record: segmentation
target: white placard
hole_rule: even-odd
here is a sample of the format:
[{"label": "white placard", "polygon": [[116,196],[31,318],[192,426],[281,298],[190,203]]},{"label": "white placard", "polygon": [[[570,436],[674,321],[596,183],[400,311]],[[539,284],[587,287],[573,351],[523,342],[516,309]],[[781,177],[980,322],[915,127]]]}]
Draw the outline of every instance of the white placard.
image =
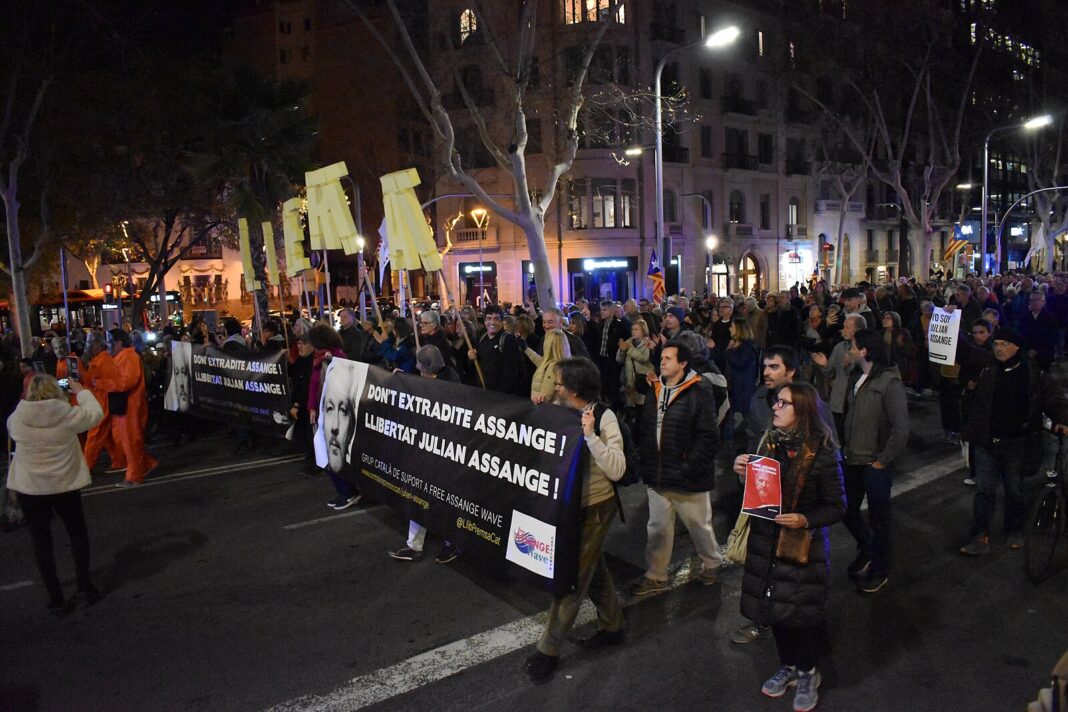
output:
[{"label": "white placard", "polygon": [[943,365],[955,365],[955,360],[962,311],[958,309],[947,311],[941,308],[935,307],[928,329],[928,343],[929,361]]}]

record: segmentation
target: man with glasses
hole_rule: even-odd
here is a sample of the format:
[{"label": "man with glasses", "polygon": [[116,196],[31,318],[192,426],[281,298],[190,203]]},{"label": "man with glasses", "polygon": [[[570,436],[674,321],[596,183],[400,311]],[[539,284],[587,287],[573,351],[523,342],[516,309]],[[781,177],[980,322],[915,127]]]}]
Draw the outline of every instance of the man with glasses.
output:
[{"label": "man with glasses", "polygon": [[452,357],[453,350],[441,322],[441,316],[438,311],[428,309],[421,312],[419,316],[419,340],[420,346],[430,345],[436,347],[448,366],[457,369]]},{"label": "man with glasses", "polygon": [[468,350],[468,358],[472,361],[477,361],[481,367],[486,389],[525,397],[529,396],[531,382],[523,378],[523,360],[526,356],[520,351],[518,339],[503,331],[503,313],[499,305],[491,305],[486,308],[485,321],[486,332],[479,341],[476,348]]}]

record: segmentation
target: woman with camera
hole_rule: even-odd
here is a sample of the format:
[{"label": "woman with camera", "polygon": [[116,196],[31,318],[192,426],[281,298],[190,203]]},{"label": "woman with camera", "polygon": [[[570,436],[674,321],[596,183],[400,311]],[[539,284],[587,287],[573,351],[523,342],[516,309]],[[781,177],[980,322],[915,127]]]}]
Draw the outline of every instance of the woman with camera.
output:
[{"label": "woman with camera", "polygon": [[100,598],[91,581],[89,571],[90,549],[80,490],[90,484],[90,474],[77,435],[88,430],[103,418],[102,408],[91,393],[75,380],[69,380],[69,390],[77,399],[77,405],[72,405],[54,377],[37,373],[28,384],[26,395],[9,418],[7,424],[10,435],[18,446],[9,471],[8,488],[19,493],[19,501],[28,522],[38,568],[49,597],[48,609],[60,615],[68,608],[57,572],[52,540],[51,519],[54,512],[62,521],[69,535],[76,571],[77,593],[90,605]]}]

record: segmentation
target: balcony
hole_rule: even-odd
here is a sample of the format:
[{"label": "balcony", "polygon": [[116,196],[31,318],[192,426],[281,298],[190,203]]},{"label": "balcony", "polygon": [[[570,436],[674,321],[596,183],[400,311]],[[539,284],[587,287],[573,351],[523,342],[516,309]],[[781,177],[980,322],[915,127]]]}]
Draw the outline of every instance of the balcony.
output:
[{"label": "balcony", "polygon": [[753,116],[757,115],[757,107],[756,102],[748,100],[736,95],[725,95],[721,97],[721,109],[723,113],[732,113]]},{"label": "balcony", "polygon": [[[816,203],[815,212],[819,214],[828,213],[833,213],[837,214],[841,211],[843,203],[838,200],[818,200]],[[865,211],[865,203],[861,201],[850,201],[845,204],[847,213],[864,215]]]},{"label": "balcony", "polygon": [[807,238],[807,226],[799,224],[787,224],[787,239],[802,239]]},{"label": "balcony", "polygon": [[728,223],[726,227],[727,236],[730,240],[741,238],[745,239],[752,238],[754,234],[754,229],[752,224],[738,223]]},{"label": "balcony", "polygon": [[900,251],[895,249],[893,250],[887,250],[886,255],[886,262],[888,263],[895,264],[899,262],[900,256]]},{"label": "balcony", "polygon": [[880,262],[879,255],[880,257],[880,251],[876,249],[866,251],[866,264],[879,264]]},{"label": "balcony", "polygon": [[677,163],[689,163],[688,148],[672,144],[663,144],[663,158],[664,162]]},{"label": "balcony", "polygon": [[758,166],[758,157],[754,155],[750,155],[733,153],[724,153],[722,156],[722,164],[724,169],[757,170]]},{"label": "balcony", "polygon": [[[493,106],[495,102],[495,92],[491,89],[480,89],[482,90],[469,92],[476,106],[481,107]],[[446,110],[458,110],[467,108],[461,93],[458,91],[442,96],[442,104]]]},{"label": "balcony", "polygon": [[802,160],[788,159],[785,163],[785,175],[809,175],[811,172],[811,163]]},{"label": "balcony", "polygon": [[685,33],[682,28],[662,23],[651,23],[650,28],[650,39],[653,41],[661,41],[670,42],[676,44],[682,44],[685,40]]},{"label": "balcony", "polygon": [[484,246],[497,244],[496,235],[496,226],[489,226],[485,228],[469,228],[455,229],[450,232],[453,245],[462,245],[467,246],[472,245],[476,245],[480,243]]}]

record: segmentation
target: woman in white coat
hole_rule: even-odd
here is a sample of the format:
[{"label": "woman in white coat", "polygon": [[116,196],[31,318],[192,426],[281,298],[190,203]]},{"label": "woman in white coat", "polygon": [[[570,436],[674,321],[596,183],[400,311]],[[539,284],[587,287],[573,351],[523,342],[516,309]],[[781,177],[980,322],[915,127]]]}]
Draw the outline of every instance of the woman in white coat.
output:
[{"label": "woman in white coat", "polygon": [[90,484],[90,475],[77,435],[88,430],[103,418],[103,410],[90,391],[73,379],[69,381],[70,392],[77,398],[77,405],[72,405],[54,377],[46,374],[36,374],[28,385],[25,399],[20,402],[7,421],[8,432],[17,445],[8,480],[8,488],[19,493],[19,500],[29,525],[37,564],[49,597],[48,609],[58,614],[66,611],[66,602],[57,572],[52,540],[51,521],[53,511],[62,520],[69,536],[76,569],[77,591],[88,605],[100,598],[89,577],[89,540],[81,502],[81,489]]}]

